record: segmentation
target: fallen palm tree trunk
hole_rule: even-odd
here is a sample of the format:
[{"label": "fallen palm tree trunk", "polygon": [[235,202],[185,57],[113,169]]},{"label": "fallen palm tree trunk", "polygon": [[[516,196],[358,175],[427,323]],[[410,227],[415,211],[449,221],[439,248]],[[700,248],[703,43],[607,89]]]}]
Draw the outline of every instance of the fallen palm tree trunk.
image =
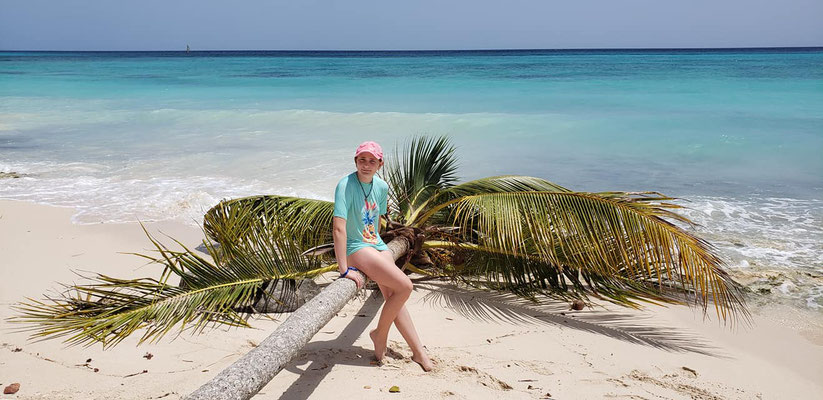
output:
[{"label": "fallen palm tree trunk", "polygon": [[[357,291],[355,283],[349,279],[338,279],[326,287],[323,291],[292,314],[268,337],[255,348],[218,374],[214,378],[186,397],[187,400],[238,399],[249,399],[257,393],[286,366],[322,327],[326,325],[337,312],[354,297]],[[406,254],[409,249],[409,242],[403,238],[397,238],[387,244],[394,256],[395,260]]]}]

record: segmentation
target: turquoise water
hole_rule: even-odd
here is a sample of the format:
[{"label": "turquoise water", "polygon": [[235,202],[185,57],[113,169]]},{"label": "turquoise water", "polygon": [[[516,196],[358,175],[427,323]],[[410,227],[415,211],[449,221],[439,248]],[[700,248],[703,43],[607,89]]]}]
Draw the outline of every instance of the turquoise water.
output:
[{"label": "turquoise water", "polygon": [[258,193],[280,193],[330,199],[335,182],[351,169],[350,154],[361,140],[379,140],[387,149],[417,134],[449,135],[458,146],[463,178],[512,173],[540,176],[577,190],[654,190],[692,200],[686,213],[704,226],[698,229],[720,247],[732,266],[742,273],[776,271],[782,274],[770,290],[786,294],[801,293],[810,308],[823,306],[823,272],[823,49],[773,49],[753,50],[402,52],[272,52],[0,53],[0,171],[28,174],[24,179],[0,179],[0,197],[79,207],[75,222],[181,219],[196,224],[203,211],[220,199]]}]

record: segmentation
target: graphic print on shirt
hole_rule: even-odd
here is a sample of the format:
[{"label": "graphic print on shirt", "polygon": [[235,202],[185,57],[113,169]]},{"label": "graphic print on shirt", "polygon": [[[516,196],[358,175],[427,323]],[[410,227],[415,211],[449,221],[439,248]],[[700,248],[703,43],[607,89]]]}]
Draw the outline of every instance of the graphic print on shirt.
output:
[{"label": "graphic print on shirt", "polygon": [[362,209],[364,228],[362,233],[363,241],[367,243],[374,244],[378,243],[377,231],[375,227],[375,223],[378,219],[378,210],[376,202],[365,201],[365,203]]}]

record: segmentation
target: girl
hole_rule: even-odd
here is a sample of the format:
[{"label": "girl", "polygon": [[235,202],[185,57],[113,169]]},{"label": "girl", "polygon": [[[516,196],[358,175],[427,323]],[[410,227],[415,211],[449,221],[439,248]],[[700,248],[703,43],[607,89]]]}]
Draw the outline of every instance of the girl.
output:
[{"label": "girl", "polygon": [[385,353],[389,330],[393,322],[410,347],[413,353],[412,359],[426,371],[430,371],[433,366],[422,345],[413,324],[409,313],[404,305],[412,292],[412,282],[402,271],[395,266],[391,252],[379,236],[380,216],[387,213],[388,184],[374,174],[383,166],[383,153],[381,148],[376,142],[368,141],[358,146],[354,157],[356,171],[341,179],[336,188],[335,195],[333,226],[334,249],[341,276],[354,280],[359,290],[364,284],[359,274],[350,272],[359,270],[377,283],[386,301],[379,318],[377,328],[369,333],[373,342],[376,360],[381,361]]}]

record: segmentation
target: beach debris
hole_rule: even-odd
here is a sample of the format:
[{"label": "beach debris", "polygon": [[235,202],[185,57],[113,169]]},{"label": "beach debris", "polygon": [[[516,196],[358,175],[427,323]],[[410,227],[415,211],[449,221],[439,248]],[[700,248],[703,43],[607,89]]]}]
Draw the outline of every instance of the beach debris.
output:
[{"label": "beach debris", "polygon": [[21,352],[22,350],[21,348],[17,347],[13,349],[12,352]]},{"label": "beach debris", "polygon": [[143,370],[140,372],[134,373],[127,375],[124,376],[124,378],[126,378],[142,374],[148,373],[148,370]]},{"label": "beach debris", "polygon": [[154,357],[152,353],[148,352],[146,352],[143,356],[143,358],[147,358],[145,359],[150,360]]},{"label": "beach debris", "polygon": [[97,367],[93,368],[93,372],[97,373],[98,371],[99,373],[99,368],[95,368]]},{"label": "beach debris", "polygon": [[451,321],[454,319],[452,318],[447,317],[444,319]]},{"label": "beach debris", "polygon": [[324,363],[322,366],[314,368],[311,368],[311,370],[322,370],[328,368],[329,366],[328,364]]},{"label": "beach debris", "polygon": [[518,380],[518,382],[534,382],[537,380],[531,379],[520,379],[522,380]]},{"label": "beach debris", "polygon": [[84,362],[88,363],[92,362],[92,358],[89,358]]},{"label": "beach debris", "polygon": [[583,310],[584,306],[585,308],[585,304],[582,300],[576,299],[571,304],[571,309],[574,310],[578,311]]},{"label": "beach debris", "polygon": [[684,366],[681,368],[685,371],[689,372],[695,376],[693,377],[697,377],[698,375],[697,371],[691,368]]},{"label": "beach debris", "polygon": [[389,388],[389,392],[392,393],[398,393],[400,392],[400,388],[396,385]]},{"label": "beach debris", "polygon": [[23,174],[15,172],[11,171],[13,172],[0,172],[0,179],[8,178],[11,179],[15,179],[27,176],[27,174]]},{"label": "beach debris", "polygon": [[367,385],[364,385],[363,388],[366,389],[371,389],[371,386]]},{"label": "beach debris", "polygon": [[20,383],[13,383],[5,387],[3,393],[6,394],[14,394],[18,392],[20,387]]}]

